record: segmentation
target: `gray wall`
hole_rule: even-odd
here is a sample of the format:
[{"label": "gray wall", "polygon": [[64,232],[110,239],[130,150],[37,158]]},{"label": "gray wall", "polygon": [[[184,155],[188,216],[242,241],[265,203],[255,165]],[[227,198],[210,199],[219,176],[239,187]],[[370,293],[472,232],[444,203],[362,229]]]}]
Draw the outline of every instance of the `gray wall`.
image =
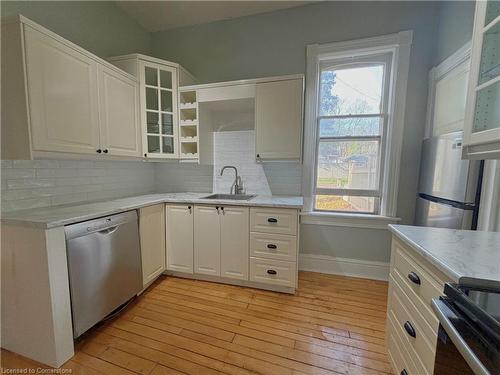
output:
[{"label": "gray wall", "polygon": [[[321,2],[300,7],[264,14],[153,33],[153,55],[174,60],[182,64],[202,82],[208,82],[298,73],[305,73],[305,50],[307,44],[342,41],[388,34],[410,29],[414,30],[406,109],[406,117],[399,187],[398,212],[404,223],[412,223],[413,219],[420,157],[420,146],[424,131],[427,90],[427,73],[433,63],[440,4],[432,2]],[[389,233],[383,230],[303,225],[301,231],[301,251],[348,258],[382,261],[389,261]]]},{"label": "gray wall", "polygon": [[112,2],[106,1],[2,1],[0,5],[2,18],[15,15],[19,13],[27,17],[56,33],[103,58],[115,55],[138,52],[151,53],[151,34],[145,30]]},{"label": "gray wall", "polygon": [[434,62],[436,66],[473,38],[472,37],[475,6],[475,1],[444,1],[441,6]]}]

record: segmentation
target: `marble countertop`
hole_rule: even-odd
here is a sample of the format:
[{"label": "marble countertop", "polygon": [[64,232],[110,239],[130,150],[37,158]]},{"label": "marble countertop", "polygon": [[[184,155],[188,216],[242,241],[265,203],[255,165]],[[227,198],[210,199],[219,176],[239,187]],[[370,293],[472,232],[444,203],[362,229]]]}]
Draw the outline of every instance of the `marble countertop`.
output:
[{"label": "marble countertop", "polygon": [[500,287],[500,232],[489,232],[435,228],[400,225],[389,225],[390,231],[401,240],[412,248],[456,282],[473,282]]},{"label": "marble countertop", "polygon": [[269,196],[259,195],[249,200],[227,200],[201,199],[213,193],[162,193],[136,196],[112,200],[75,205],[58,206],[17,211],[2,213],[2,223],[7,223],[21,225],[35,226],[45,228],[52,228],[92,219],[159,203],[185,203],[198,204],[244,206],[290,208],[300,209],[303,205],[303,198],[299,196]]}]

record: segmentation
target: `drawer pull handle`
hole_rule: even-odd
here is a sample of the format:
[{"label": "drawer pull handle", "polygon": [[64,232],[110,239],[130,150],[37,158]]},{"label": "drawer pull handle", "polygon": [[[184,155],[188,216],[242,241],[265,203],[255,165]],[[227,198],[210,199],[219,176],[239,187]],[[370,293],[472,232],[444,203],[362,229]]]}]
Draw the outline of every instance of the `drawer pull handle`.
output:
[{"label": "drawer pull handle", "polygon": [[420,285],[421,283],[421,281],[418,275],[414,272],[410,272],[408,275],[409,280],[413,282],[415,284]]},{"label": "drawer pull handle", "polygon": [[272,269],[268,269],[267,272],[267,274],[272,275],[276,275],[277,273],[278,272]]},{"label": "drawer pull handle", "polygon": [[407,320],[404,324],[404,328],[408,334],[409,335],[414,338],[416,337],[416,332],[414,328],[410,322],[408,321]]},{"label": "drawer pull handle", "polygon": [[270,249],[277,249],[277,246],[274,244],[267,244],[267,248]]},{"label": "drawer pull handle", "polygon": [[269,218],[266,220],[270,223],[276,223],[279,221],[275,218]]},{"label": "drawer pull handle", "polygon": [[400,374],[401,375],[408,375],[408,371],[407,373],[406,369],[403,369]]}]

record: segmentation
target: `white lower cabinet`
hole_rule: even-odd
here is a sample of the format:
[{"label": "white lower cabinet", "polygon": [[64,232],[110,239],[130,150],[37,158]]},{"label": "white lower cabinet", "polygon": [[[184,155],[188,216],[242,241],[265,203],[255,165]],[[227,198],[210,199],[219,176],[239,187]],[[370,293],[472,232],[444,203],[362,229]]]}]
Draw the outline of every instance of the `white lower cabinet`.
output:
[{"label": "white lower cabinet", "polygon": [[193,206],[187,204],[183,205],[166,205],[166,246],[167,270],[175,271],[192,274],[193,270]]},{"label": "white lower cabinet", "polygon": [[249,209],[244,207],[212,206],[196,206],[194,214],[194,273],[201,274],[248,280],[248,267]]},{"label": "white lower cabinet", "polygon": [[196,206],[194,210],[194,272],[200,274],[220,276],[220,232],[219,207],[211,206]]},{"label": "white lower cabinet", "polygon": [[403,373],[428,375],[433,374],[439,322],[431,307],[431,300],[443,294],[444,283],[451,281],[448,277],[408,246],[393,238],[391,256],[387,313],[386,341],[388,345],[389,359],[396,374]]},{"label": "white lower cabinet", "polygon": [[248,286],[285,292],[293,292],[297,285],[298,223],[298,209],[293,209],[228,206],[176,204],[166,204],[166,269],[177,276],[218,281]]},{"label": "white lower cabinet", "polygon": [[221,277],[225,277],[243,280],[248,280],[249,240],[249,209],[242,207],[223,207],[222,214],[220,217],[220,259]]},{"label": "white lower cabinet", "polygon": [[291,262],[279,261],[271,259],[257,258],[252,257],[250,260],[250,281],[276,285],[287,287],[295,287],[296,281],[296,275],[297,271],[295,262]]},{"label": "white lower cabinet", "polygon": [[164,204],[160,204],[141,208],[139,211],[139,220],[141,251],[143,282],[144,287],[151,282],[165,270],[165,242],[164,219]]}]

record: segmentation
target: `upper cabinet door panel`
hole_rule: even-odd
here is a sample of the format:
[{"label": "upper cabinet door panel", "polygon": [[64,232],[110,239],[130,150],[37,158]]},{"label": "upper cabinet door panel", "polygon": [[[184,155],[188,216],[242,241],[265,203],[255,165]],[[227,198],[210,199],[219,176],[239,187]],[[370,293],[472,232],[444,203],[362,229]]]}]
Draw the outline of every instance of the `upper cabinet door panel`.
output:
[{"label": "upper cabinet door panel", "polygon": [[500,8],[496,1],[476,1],[475,19],[472,44],[471,65],[466,110],[463,153],[466,158],[473,159],[500,159],[500,60],[499,56],[500,44],[500,19],[499,14]]},{"label": "upper cabinet door panel", "polygon": [[77,51],[46,35],[25,26],[25,38],[27,81],[33,149],[39,151],[48,151],[95,154],[99,146],[98,101],[97,94],[97,62]]},{"label": "upper cabinet door panel", "polygon": [[99,95],[100,100],[101,146],[112,155],[141,157],[140,129],[138,107],[138,86],[135,81],[116,71],[101,65],[99,73],[99,82],[100,86]]},{"label": "upper cabinet door panel", "polygon": [[177,107],[178,99],[177,86],[177,69],[169,66],[143,61],[139,63],[140,77],[141,115],[143,146],[143,152],[146,157],[167,159],[178,158],[178,139],[177,124],[178,120]]},{"label": "upper cabinet door panel", "polygon": [[258,83],[256,86],[255,120],[256,132],[256,156],[257,160],[274,159],[296,159],[300,160],[302,147],[302,130],[303,118],[302,114],[303,102],[303,79],[292,79],[280,81],[264,83]]}]

